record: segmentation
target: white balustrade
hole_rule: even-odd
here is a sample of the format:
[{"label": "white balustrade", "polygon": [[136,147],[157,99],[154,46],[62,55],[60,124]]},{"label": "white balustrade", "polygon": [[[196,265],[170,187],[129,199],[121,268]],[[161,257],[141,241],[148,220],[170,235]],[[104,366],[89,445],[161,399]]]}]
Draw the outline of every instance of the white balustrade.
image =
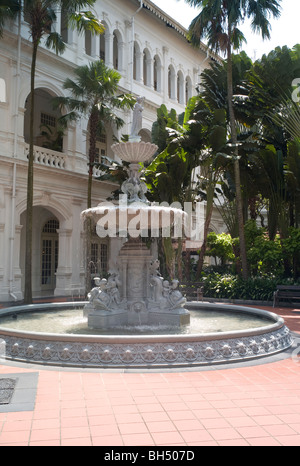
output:
[{"label": "white balustrade", "polygon": [[[66,158],[64,154],[45,148],[34,146],[34,162],[38,164],[54,168],[65,169],[66,167]],[[27,143],[25,146],[25,155],[28,159],[29,150],[29,146]]]}]

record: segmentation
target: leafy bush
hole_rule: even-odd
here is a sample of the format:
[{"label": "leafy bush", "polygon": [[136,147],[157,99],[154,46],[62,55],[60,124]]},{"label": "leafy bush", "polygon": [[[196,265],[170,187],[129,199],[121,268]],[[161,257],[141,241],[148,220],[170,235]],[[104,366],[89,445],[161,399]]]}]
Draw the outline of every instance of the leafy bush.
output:
[{"label": "leafy bush", "polygon": [[278,234],[272,242],[268,237],[267,230],[256,225],[255,221],[252,220],[245,223],[245,234],[247,249],[247,258],[251,273],[254,276],[267,276],[271,273],[275,276],[283,276],[284,271],[283,254],[282,245]]},{"label": "leafy bush", "polygon": [[214,232],[210,232],[207,237],[207,247],[206,256],[214,257],[215,259],[220,258],[222,266],[229,260],[230,261],[234,260],[234,255],[231,235],[225,233],[217,234]]},{"label": "leafy bush", "polygon": [[293,284],[294,280],[288,279],[284,280],[272,277],[253,277],[246,280],[236,275],[223,275],[216,273],[214,274],[210,274],[203,278],[204,288],[204,296],[213,298],[226,299],[231,299],[269,301],[273,301],[273,294],[278,284]]}]

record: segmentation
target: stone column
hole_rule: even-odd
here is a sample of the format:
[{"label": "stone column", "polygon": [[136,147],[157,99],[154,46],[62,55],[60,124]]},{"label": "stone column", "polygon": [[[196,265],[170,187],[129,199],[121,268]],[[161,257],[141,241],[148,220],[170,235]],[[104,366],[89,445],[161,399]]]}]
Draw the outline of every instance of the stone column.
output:
[{"label": "stone column", "polygon": [[120,252],[119,259],[123,298],[127,299],[128,319],[129,325],[139,325],[148,323],[148,316],[147,301],[149,297],[149,269],[152,258],[150,250],[138,239],[136,240],[130,239],[122,248]]},{"label": "stone column", "polygon": [[95,59],[99,60],[100,52],[100,40],[99,36],[95,35],[91,35],[91,56]]},{"label": "stone column", "polygon": [[106,64],[109,68],[113,68],[113,34],[107,33],[105,35],[105,46]]},{"label": "stone column", "polygon": [[54,293],[55,296],[71,295],[71,287],[72,271],[71,262],[72,230],[60,228],[57,231],[59,235],[59,261],[56,273],[56,287]]},{"label": "stone column", "polygon": [[71,282],[71,291],[74,296],[78,296],[84,294],[85,290],[84,281],[84,273],[82,276],[83,259],[82,236],[83,232],[82,227],[82,223],[80,219],[80,214],[83,209],[82,200],[81,198],[72,198],[72,209],[73,213],[72,224],[72,235],[71,262],[72,273]]},{"label": "stone column", "polygon": [[0,295],[1,301],[6,301],[7,299],[8,293],[5,289],[4,281],[5,271],[5,258],[4,254],[5,248],[5,239],[4,235],[5,229],[5,225],[4,223],[0,223]]}]

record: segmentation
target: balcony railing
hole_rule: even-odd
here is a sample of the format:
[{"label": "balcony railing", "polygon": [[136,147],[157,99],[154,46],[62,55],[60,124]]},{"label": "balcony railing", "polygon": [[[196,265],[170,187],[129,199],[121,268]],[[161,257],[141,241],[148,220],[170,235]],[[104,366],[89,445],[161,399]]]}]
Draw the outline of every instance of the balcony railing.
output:
[{"label": "balcony railing", "polygon": [[[61,169],[66,169],[66,157],[64,154],[45,148],[34,146],[34,162],[41,165]],[[28,159],[29,151],[29,146],[27,143],[25,146],[25,155]]]},{"label": "balcony railing", "polygon": [[[69,170],[74,171],[79,174],[88,174],[88,170],[87,166],[86,159],[80,159],[78,165],[78,158],[77,161],[77,166],[74,162],[74,157],[64,153],[59,152],[46,148],[38,146],[34,146],[34,163],[46,167],[56,168],[62,170]],[[96,179],[105,173],[95,166],[93,169],[93,175]],[[24,147],[24,153],[25,159],[28,159],[29,151],[29,144],[26,143]]]}]

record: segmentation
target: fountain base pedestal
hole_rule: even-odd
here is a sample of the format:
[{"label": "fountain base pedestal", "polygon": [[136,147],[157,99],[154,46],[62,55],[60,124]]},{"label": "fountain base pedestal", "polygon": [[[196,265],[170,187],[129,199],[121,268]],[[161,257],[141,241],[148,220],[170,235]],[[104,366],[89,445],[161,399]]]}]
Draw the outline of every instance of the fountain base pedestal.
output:
[{"label": "fountain base pedestal", "polygon": [[185,309],[177,309],[170,312],[149,312],[149,317],[148,321],[149,325],[174,326],[178,327],[188,325],[190,324],[190,313]]},{"label": "fountain base pedestal", "polygon": [[190,313],[185,309],[179,309],[166,312],[153,311],[147,309],[144,303],[139,302],[132,305],[129,310],[119,309],[121,310],[103,311],[98,311],[94,309],[89,310],[85,309],[85,314],[88,318],[88,327],[94,329],[99,329],[106,330],[112,328],[116,328],[120,326],[133,326],[152,325],[156,326],[158,325],[171,327],[174,326],[178,327],[190,324]]},{"label": "fountain base pedestal", "polygon": [[167,281],[159,274],[159,261],[153,259],[150,251],[140,239],[131,239],[122,247],[119,256],[117,270],[113,271],[108,279],[95,279],[97,285],[89,294],[90,302],[85,306],[84,313],[88,318],[88,327],[96,329],[105,329],[123,326],[159,325],[170,326],[181,326],[190,324],[190,314],[184,307],[186,301],[178,289],[178,280]]},{"label": "fountain base pedestal", "polygon": [[120,309],[119,311],[115,310],[109,311],[111,312],[106,311],[102,311],[92,310],[87,314],[88,318],[88,327],[94,329],[101,329],[106,330],[110,328],[115,328],[119,326],[124,326],[128,324],[127,310]]}]

